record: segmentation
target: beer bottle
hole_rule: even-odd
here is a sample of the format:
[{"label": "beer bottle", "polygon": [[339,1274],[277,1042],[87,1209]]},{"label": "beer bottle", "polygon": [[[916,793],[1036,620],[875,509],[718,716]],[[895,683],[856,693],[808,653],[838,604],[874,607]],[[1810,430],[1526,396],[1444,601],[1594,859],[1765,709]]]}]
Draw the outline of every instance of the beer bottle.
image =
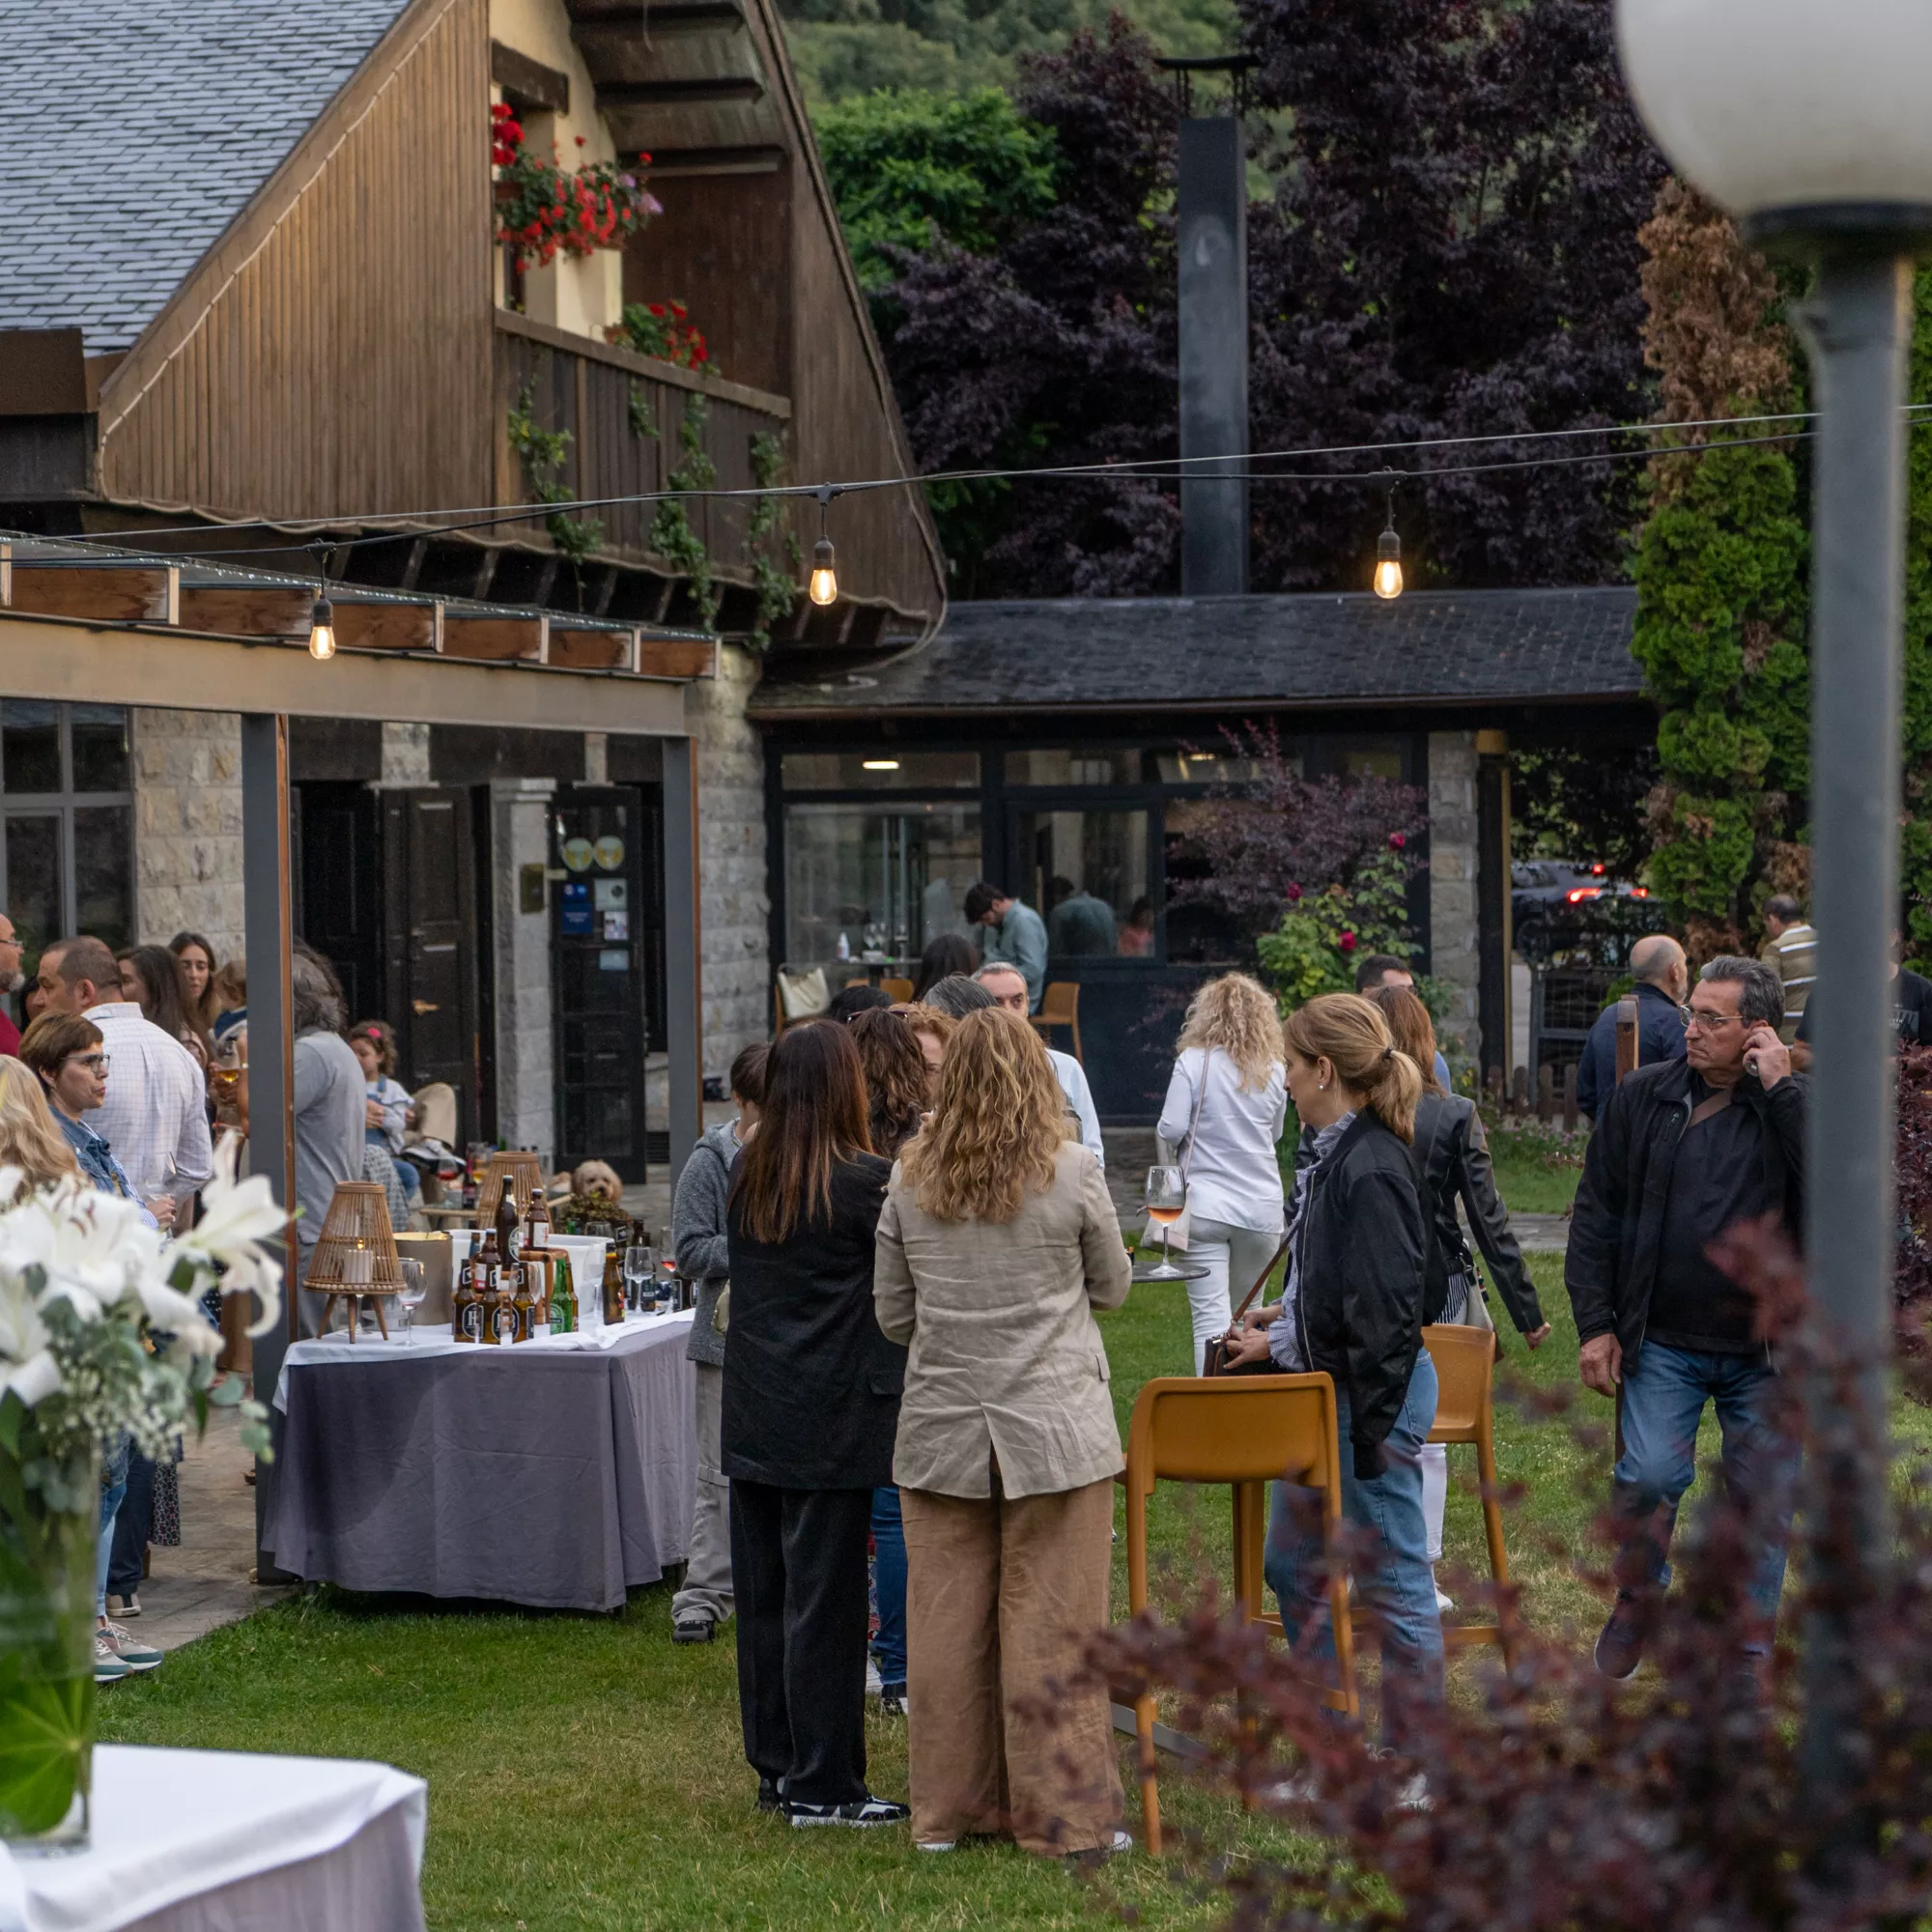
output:
[{"label": "beer bottle", "polygon": [[603,1306],[603,1319],[606,1325],[622,1325],[625,1319],[625,1291],[620,1263],[615,1248],[611,1246],[607,1251],[602,1289]]},{"label": "beer bottle", "polygon": [[577,1332],[579,1324],[568,1252],[558,1254],[554,1261],[550,1296],[549,1331],[554,1335]]},{"label": "beer bottle", "polygon": [[495,1228],[501,1265],[506,1269],[515,1265],[520,1248],[520,1219],[514,1189],[514,1178],[506,1174],[495,1215]]},{"label": "beer bottle", "polygon": [[476,1340],[486,1343],[495,1343],[493,1313],[501,1275],[500,1258],[496,1231],[493,1227],[485,1230],[476,1253],[472,1270],[477,1327]]},{"label": "beer bottle", "polygon": [[501,1346],[513,1345],[518,1339],[518,1306],[517,1284],[520,1278],[514,1270],[503,1270],[498,1273],[497,1287],[488,1313],[490,1331],[486,1335],[486,1341]]},{"label": "beer bottle", "polygon": [[456,1287],[452,1298],[452,1341],[459,1343],[475,1343],[479,1338],[480,1322],[478,1319],[475,1284],[475,1259],[466,1254],[459,1267]]},{"label": "beer bottle", "polygon": [[536,1340],[537,1295],[533,1293],[532,1276],[541,1264],[529,1261],[514,1270],[515,1289],[512,1299],[513,1315],[513,1329],[509,1339],[515,1343],[525,1343]]},{"label": "beer bottle", "polygon": [[526,1218],[525,1244],[526,1248],[545,1249],[549,1247],[552,1230],[546,1195],[542,1185],[533,1188]]}]

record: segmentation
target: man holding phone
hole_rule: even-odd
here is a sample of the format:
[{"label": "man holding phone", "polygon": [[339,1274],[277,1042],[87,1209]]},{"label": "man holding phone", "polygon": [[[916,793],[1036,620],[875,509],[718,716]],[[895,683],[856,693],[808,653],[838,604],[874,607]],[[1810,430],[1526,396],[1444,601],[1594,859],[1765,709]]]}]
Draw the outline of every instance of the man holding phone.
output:
[{"label": "man holding phone", "polygon": [[1695,1438],[1706,1402],[1717,1405],[1726,1480],[1733,1492],[1762,1507],[1755,1520],[1766,1535],[1748,1586],[1768,1651],[1782,1582],[1800,1452],[1772,1417],[1775,1369],[1770,1344],[1755,1332],[1752,1299],[1707,1258],[1709,1244],[1738,1223],[1776,1213],[1795,1241],[1802,1234],[1805,1096],[1777,1030],[1785,1007],[1779,975],[1761,961],[1727,954],[1708,962],[1685,1008],[1686,1058],[1636,1068],[1610,1095],[1588,1148],[1567,1252],[1566,1278],[1580,1339],[1579,1372],[1586,1387],[1622,1399],[1623,1448],[1614,1471],[1612,1512],[1620,1529],[1616,1603],[1595,1649],[1599,1670],[1620,1680],[1636,1669],[1669,1574],[1667,1552],[1679,1503],[1693,1478]]}]

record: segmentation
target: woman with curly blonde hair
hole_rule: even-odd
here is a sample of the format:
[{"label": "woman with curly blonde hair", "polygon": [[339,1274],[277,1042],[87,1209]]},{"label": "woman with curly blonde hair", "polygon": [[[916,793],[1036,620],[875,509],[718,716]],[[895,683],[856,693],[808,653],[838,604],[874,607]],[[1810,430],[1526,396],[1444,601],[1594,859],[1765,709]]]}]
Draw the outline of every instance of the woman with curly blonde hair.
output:
[{"label": "woman with curly blonde hair", "polygon": [[1187,1190],[1186,1250],[1208,1273],[1187,1283],[1192,1321],[1194,1374],[1200,1374],[1207,1345],[1229,1328],[1234,1294],[1245,1294],[1279,1245],[1284,1223],[1283,1188],[1276,1149],[1284,1129],[1286,1103],[1281,1028],[1273,997],[1248,975],[1229,974],[1201,985],[1189,1006],[1179,1041],[1179,1053],[1156,1131],[1177,1150]]},{"label": "woman with curly blonde hair", "polygon": [[1041,1719],[1051,1687],[1077,1680],[1083,1636],[1107,1622],[1113,1478],[1122,1466],[1102,1341],[1092,1312],[1125,1300],[1131,1273],[1101,1168],[1068,1133],[1063,1094],[1037,1037],[1025,1020],[996,1006],[965,1014],[947,1048],[933,1118],[904,1151],[879,1221],[873,1289],[880,1328],[910,1349],[895,1457],[909,1563],[910,1772],[914,1837],[923,1848],[947,1851],[964,1834],[1009,1833],[1026,1849],[1051,1856],[1117,1848],[1126,1840],[1105,1686],[1058,1692],[1059,1723]]}]

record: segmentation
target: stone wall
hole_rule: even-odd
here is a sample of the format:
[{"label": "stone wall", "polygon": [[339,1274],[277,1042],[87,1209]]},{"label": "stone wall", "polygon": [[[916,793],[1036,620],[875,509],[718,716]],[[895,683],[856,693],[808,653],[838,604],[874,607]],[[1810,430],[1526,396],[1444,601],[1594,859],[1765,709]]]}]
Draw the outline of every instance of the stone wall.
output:
[{"label": "stone wall", "polygon": [[136,708],[131,715],[136,896],[135,924],[138,943],[166,944],[177,931],[193,930],[207,937],[221,962],[244,952],[240,719],[236,714]]},{"label": "stone wall", "polygon": [[520,910],[519,871],[523,864],[547,864],[549,847],[548,816],[555,783],[548,779],[498,781],[491,785],[493,820],[491,890],[494,923],[497,1120],[499,1136],[511,1148],[534,1147],[549,1157],[555,1153],[550,917],[548,911],[526,914]]},{"label": "stone wall", "polygon": [[1432,974],[1447,995],[1447,1006],[1435,1022],[1446,1052],[1473,1059],[1479,1054],[1478,987],[1480,973],[1478,887],[1479,849],[1475,735],[1472,731],[1432,732],[1428,740],[1428,781],[1430,831],[1429,895]]},{"label": "stone wall", "polygon": [[721,646],[718,677],[691,686],[686,702],[697,756],[703,1039],[703,1072],[722,1076],[741,1047],[769,1037],[771,1025],[763,741],[746,717],[746,706],[758,675],[757,658],[739,646]]}]

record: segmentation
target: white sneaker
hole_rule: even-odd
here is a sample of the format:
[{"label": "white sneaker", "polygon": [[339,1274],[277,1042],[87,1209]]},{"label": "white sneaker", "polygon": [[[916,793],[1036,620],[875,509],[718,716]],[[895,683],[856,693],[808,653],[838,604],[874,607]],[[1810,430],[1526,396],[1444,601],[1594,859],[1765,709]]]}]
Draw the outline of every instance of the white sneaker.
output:
[{"label": "white sneaker", "polygon": [[118,1682],[130,1674],[130,1666],[121,1659],[105,1629],[98,1629],[95,1637],[95,1680],[98,1685]]},{"label": "white sneaker", "polygon": [[1454,1610],[1455,1606],[1454,1601],[1442,1590],[1435,1575],[1435,1566],[1431,1564],[1432,1583],[1435,1590],[1435,1600],[1438,1616],[1445,1615]]},{"label": "white sneaker", "polygon": [[142,1607],[137,1593],[129,1593],[126,1598],[111,1594],[107,1600],[107,1610],[109,1615],[117,1619],[137,1619],[142,1613]]},{"label": "white sneaker", "polygon": [[921,1852],[936,1854],[952,1853],[954,1849],[956,1841],[950,1840],[946,1841],[916,1841],[916,1849]]},{"label": "white sneaker", "polygon": [[142,1672],[157,1668],[164,1660],[164,1653],[157,1648],[144,1643],[111,1619],[99,1627],[97,1633],[97,1655],[99,1649],[100,1640],[104,1639],[119,1659],[131,1671]]},{"label": "white sneaker", "polygon": [[882,1694],[883,1681],[875,1663],[868,1655],[866,1677],[866,1695],[876,1696]]}]

